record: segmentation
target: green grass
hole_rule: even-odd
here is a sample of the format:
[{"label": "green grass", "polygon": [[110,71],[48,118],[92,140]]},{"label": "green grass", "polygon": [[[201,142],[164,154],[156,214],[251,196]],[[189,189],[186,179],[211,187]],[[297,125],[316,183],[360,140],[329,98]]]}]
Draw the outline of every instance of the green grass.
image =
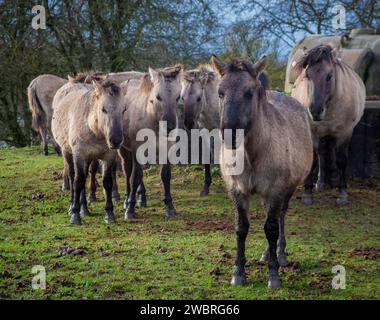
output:
[{"label": "green grass", "polygon": [[[138,209],[138,221],[124,222],[122,202],[116,202],[117,225],[107,226],[103,220],[103,193],[98,188],[98,203],[90,205],[91,216],[84,218],[82,227],[68,225],[68,194],[61,191],[61,180],[58,176],[62,167],[62,159],[54,155],[42,156],[37,147],[19,149],[0,150],[0,299],[265,299],[378,299],[380,286],[379,244],[380,236],[380,186],[369,188],[356,183],[350,188],[351,204],[345,207],[336,207],[333,190],[315,195],[315,204],[309,208],[300,204],[300,191],[293,197],[287,217],[286,226],[289,260],[299,262],[299,267],[281,269],[283,287],[275,292],[267,289],[267,267],[257,262],[265,245],[263,227],[265,215],[256,196],[252,204],[251,226],[247,240],[248,284],[242,287],[232,287],[229,283],[235,255],[234,211],[216,169],[210,195],[204,199],[199,197],[203,174],[201,166],[181,166],[173,169],[172,191],[178,215],[175,219],[167,220],[164,215],[158,169],[153,167],[144,172],[148,195],[148,209]],[[47,290],[33,290],[31,284],[32,276],[31,270],[34,265],[42,265],[47,269]],[[345,266],[347,275],[345,291],[331,289],[331,268],[338,264]],[[83,255],[61,255],[59,251],[66,246],[86,249]],[[368,248],[368,254],[353,254],[353,249]],[[124,179],[119,175],[120,191],[124,190]]]}]

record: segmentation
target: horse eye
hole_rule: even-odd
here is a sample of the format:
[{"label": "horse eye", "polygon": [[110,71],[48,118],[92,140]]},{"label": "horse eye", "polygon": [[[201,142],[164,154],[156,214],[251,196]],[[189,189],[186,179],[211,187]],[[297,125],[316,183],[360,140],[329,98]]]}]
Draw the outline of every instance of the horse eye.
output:
[{"label": "horse eye", "polygon": [[218,91],[220,92],[217,94],[219,94],[219,98],[222,98],[220,99],[224,98],[224,93],[222,91]]},{"label": "horse eye", "polygon": [[180,100],[180,96],[178,96],[176,100],[178,102]]},{"label": "horse eye", "polygon": [[326,80],[329,81],[331,80],[332,76],[332,75],[330,72],[327,76]]},{"label": "horse eye", "polygon": [[252,90],[250,89],[248,90],[244,93],[244,96],[249,99],[252,98],[253,94]]},{"label": "horse eye", "polygon": [[201,97],[198,97],[197,100],[197,102],[200,102],[201,101]]},{"label": "horse eye", "polygon": [[127,108],[123,108],[125,109],[121,112],[124,114],[125,113]]},{"label": "horse eye", "polygon": [[161,101],[162,100],[160,96],[161,95],[157,95],[156,97],[158,101]]},{"label": "horse eye", "polygon": [[102,111],[104,114],[107,114],[107,112],[103,106]]}]

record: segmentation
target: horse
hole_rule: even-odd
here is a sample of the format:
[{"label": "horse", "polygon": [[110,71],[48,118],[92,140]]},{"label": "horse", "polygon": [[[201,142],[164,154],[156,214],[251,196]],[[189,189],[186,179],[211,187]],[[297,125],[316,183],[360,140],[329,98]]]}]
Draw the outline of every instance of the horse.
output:
[{"label": "horse", "polygon": [[[155,134],[155,140],[158,135],[160,130],[159,125],[161,120],[166,122],[167,128],[166,134],[177,128],[177,111],[181,88],[180,77],[180,73],[182,70],[182,65],[174,65],[176,66],[159,69],[155,69],[149,68],[149,72],[145,74],[143,78],[139,80],[131,80],[127,82],[123,82],[121,86],[127,85],[126,98],[129,107],[124,118],[125,131],[124,132],[124,142],[122,147],[119,151],[119,155],[121,156],[123,169],[126,175],[126,203],[125,220],[136,218],[135,208],[136,204],[136,193],[142,181],[142,167],[136,156],[137,150],[144,142],[142,141],[137,141],[136,136],[141,129],[151,129]],[[176,213],[170,191],[171,167],[169,163],[161,164],[160,173],[164,188],[164,198],[166,217],[173,217]],[[145,195],[145,188],[142,193]]]},{"label": "horse", "polygon": [[[348,149],[354,128],[360,120],[364,112],[366,93],[364,83],[351,67],[337,58],[337,50],[328,45],[319,45],[309,50],[305,48],[302,57],[296,62],[295,69],[298,76],[293,87],[291,95],[299,101],[311,113],[313,120],[313,130],[315,142],[314,169],[319,159],[319,172],[316,187],[318,191],[323,190],[327,182],[334,187],[338,186],[338,195],[336,203],[342,205],[348,204],[347,175]],[[313,174],[313,169],[305,182],[304,191],[301,202],[308,205],[312,204]]]},{"label": "horse", "polygon": [[[181,77],[182,87],[181,96],[184,107],[184,124],[186,129],[190,130],[198,128],[205,128],[211,131],[214,129],[219,127],[219,99],[217,93],[217,87],[219,79],[219,75],[216,70],[213,69],[211,65],[203,65],[195,69],[182,72]],[[204,183],[200,195],[205,196],[209,194],[209,189],[212,181],[211,172],[211,164],[204,164]]]},{"label": "horse", "polygon": [[[32,114],[32,128],[41,135],[44,154],[48,156],[48,151],[47,134],[52,138],[51,128],[52,108],[52,104],[54,96],[58,89],[68,82],[68,80],[51,74],[43,74],[33,79],[30,83],[27,89],[29,108]],[[109,80],[111,80],[119,84],[124,81],[131,79],[140,79],[145,74],[135,71],[131,71],[105,74],[107,73],[92,71],[78,73],[75,77],[68,76],[68,79],[76,83],[82,82],[91,83],[92,80],[103,80],[107,76]],[[57,154],[60,155],[59,147],[53,139],[52,142]]]},{"label": "horse", "polygon": [[[48,155],[48,148],[47,135],[49,134],[52,139],[51,127],[52,111],[52,101],[57,90],[65,84],[67,80],[51,74],[45,74],[37,77],[31,81],[27,89],[29,108],[32,114],[32,128],[41,135],[44,155]],[[52,142],[54,146],[55,150],[58,155],[61,153],[58,145],[53,138]]]},{"label": "horse", "polygon": [[[198,128],[204,128],[210,131],[219,127],[220,120],[219,109],[218,84],[220,79],[219,73],[211,65],[202,65],[195,69],[183,72],[181,77],[182,79],[182,90],[181,95],[184,106],[184,124],[186,129],[190,130]],[[211,164],[204,164],[204,184],[200,194],[201,196],[205,196],[209,194],[209,188],[212,182],[211,171]],[[264,87],[268,89],[269,81],[268,75],[264,72],[259,74],[259,79]]]},{"label": "horse", "polygon": [[108,79],[100,82],[93,81],[92,85],[81,83],[70,82],[59,89],[56,94],[53,101],[52,134],[61,148],[66,163],[68,167],[70,186],[70,224],[81,225],[81,213],[88,212],[85,194],[85,182],[89,166],[92,160],[102,159],[104,164],[103,177],[103,185],[106,197],[105,218],[105,223],[115,223],[115,217],[113,212],[112,193],[112,169],[115,165],[117,154],[116,150],[120,147],[123,141],[123,116],[127,107],[122,90],[118,85]]},{"label": "horse", "polygon": [[[264,70],[266,63],[266,56],[253,63],[245,58],[236,58],[225,64],[214,55],[213,62],[221,77],[219,82],[218,93],[220,101],[220,124],[222,143],[220,158],[220,165],[222,176],[236,209],[236,220],[235,225],[237,244],[237,254],[231,285],[242,285],[246,282],[245,265],[246,261],[245,252],[245,243],[250,223],[248,215],[251,195],[256,192],[261,198],[267,213],[264,229],[268,245],[261,258],[268,261],[269,273],[268,287],[274,289],[280,287],[281,281],[278,271],[280,265],[286,265],[285,216],[289,202],[298,185],[304,181],[310,170],[312,163],[312,136],[309,116],[307,112],[297,100],[275,91],[267,91],[258,79],[259,74]],[[242,159],[244,165],[240,174],[231,174],[224,155],[232,149]],[[244,130],[244,139],[238,139],[237,133],[239,129]],[[226,132],[232,132],[230,141],[226,141],[225,136]]]}]

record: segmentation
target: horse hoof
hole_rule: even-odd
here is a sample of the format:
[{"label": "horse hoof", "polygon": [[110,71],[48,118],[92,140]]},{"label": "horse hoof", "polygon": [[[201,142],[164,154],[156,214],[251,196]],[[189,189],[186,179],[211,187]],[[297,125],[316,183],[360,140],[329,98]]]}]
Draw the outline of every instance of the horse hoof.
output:
[{"label": "horse hoof", "polygon": [[337,205],[339,205],[340,206],[349,204],[348,195],[346,194],[344,195],[339,195],[339,196],[336,201]]},{"label": "horse hoof", "polygon": [[137,202],[137,206],[141,208],[147,208],[147,201],[145,200],[138,200]]},{"label": "horse hoof", "polygon": [[117,201],[119,201],[121,198],[119,193],[117,192],[112,192],[112,200]]},{"label": "horse hoof", "polygon": [[168,218],[172,218],[176,216],[176,212],[175,208],[166,208],[166,217]]},{"label": "horse hoof", "polygon": [[315,187],[317,192],[320,192],[324,190],[325,188],[325,183],[323,182],[317,181],[316,185]]},{"label": "horse hoof", "polygon": [[231,285],[236,286],[241,286],[245,284],[246,284],[246,276],[244,275],[233,275],[231,281]]},{"label": "horse hoof", "polygon": [[286,255],[280,254],[282,255],[277,255],[277,259],[278,259],[279,266],[284,267],[286,267],[288,265],[288,261],[287,260]]},{"label": "horse hoof", "polygon": [[127,210],[124,215],[124,220],[125,220],[128,221],[126,220],[136,219],[136,213],[133,211],[131,211]]},{"label": "horse hoof", "polygon": [[106,213],[105,217],[104,219],[106,224],[115,224],[116,222],[116,221],[115,217],[113,213]]},{"label": "horse hoof", "polygon": [[89,208],[81,208],[80,212],[80,216],[82,217],[91,215],[90,214],[90,213],[88,209]]},{"label": "horse hoof", "polygon": [[260,260],[262,262],[268,262],[269,260],[269,250],[265,250],[262,254]]},{"label": "horse hoof", "polygon": [[203,189],[200,193],[200,195],[201,197],[206,196],[209,194],[209,190],[207,189]]},{"label": "horse hoof", "polygon": [[277,289],[281,287],[281,280],[279,276],[275,277],[270,277],[268,281],[268,288],[273,289]]},{"label": "horse hoof", "polygon": [[301,200],[304,205],[312,205],[313,203],[312,195],[308,194],[303,194]]},{"label": "horse hoof", "polygon": [[79,214],[71,214],[70,223],[71,224],[76,225],[80,225],[82,224],[81,219]]},{"label": "horse hoof", "polygon": [[91,203],[92,203],[96,202],[97,198],[96,200],[96,195],[94,194],[90,194],[88,198],[88,202]]}]

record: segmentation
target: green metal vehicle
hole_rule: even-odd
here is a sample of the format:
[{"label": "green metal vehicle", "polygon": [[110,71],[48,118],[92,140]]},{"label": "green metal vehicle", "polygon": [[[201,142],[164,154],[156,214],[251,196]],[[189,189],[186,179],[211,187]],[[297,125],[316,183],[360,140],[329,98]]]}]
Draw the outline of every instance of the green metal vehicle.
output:
[{"label": "green metal vehicle", "polygon": [[355,129],[351,142],[350,155],[350,166],[352,175],[356,177],[368,178],[376,174],[379,169],[380,157],[380,26],[376,29],[354,29],[349,33],[338,35],[310,35],[295,44],[289,56],[286,73],[285,88],[285,92],[291,93],[296,77],[293,66],[295,62],[302,54],[304,47],[311,48],[321,44],[329,45],[339,50],[338,57],[352,67],[359,75],[362,79],[366,87],[366,108],[362,119]]}]

